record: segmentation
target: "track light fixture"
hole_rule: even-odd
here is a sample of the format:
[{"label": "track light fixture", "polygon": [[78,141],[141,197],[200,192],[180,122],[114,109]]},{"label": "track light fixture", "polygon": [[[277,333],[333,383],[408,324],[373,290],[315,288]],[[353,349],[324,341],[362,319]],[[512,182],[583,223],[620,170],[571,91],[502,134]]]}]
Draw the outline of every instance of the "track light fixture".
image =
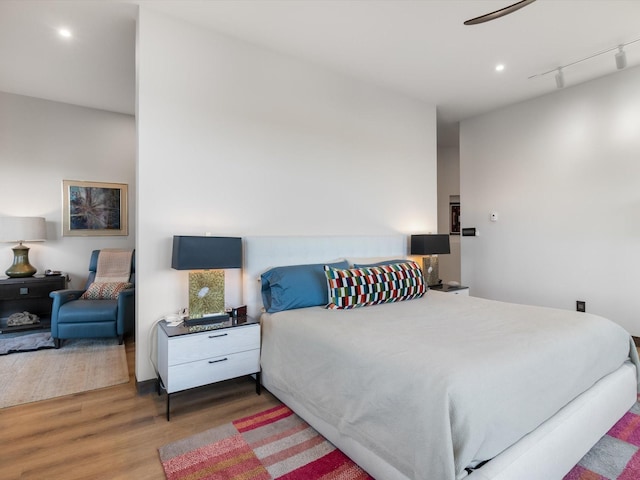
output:
[{"label": "track light fixture", "polygon": [[618,70],[624,69],[627,65],[626,53],[625,53],[623,49],[624,45],[619,45],[618,47],[619,51],[615,54],[615,58],[616,66]]},{"label": "track light fixture", "polygon": [[561,67],[557,69],[557,72],[555,76],[556,85],[558,89],[560,89],[564,88],[564,76],[563,72],[562,67]]},{"label": "track light fixture", "polygon": [[527,77],[530,79],[537,77],[544,76],[555,72],[555,79],[557,88],[560,89],[565,86],[565,82],[563,70],[566,68],[577,64],[601,55],[607,53],[617,50],[615,57],[616,66],[618,70],[626,68],[627,64],[626,52],[624,51],[624,47],[637,42],[640,42],[640,38],[628,42],[602,51],[581,59],[539,74],[537,74]]}]

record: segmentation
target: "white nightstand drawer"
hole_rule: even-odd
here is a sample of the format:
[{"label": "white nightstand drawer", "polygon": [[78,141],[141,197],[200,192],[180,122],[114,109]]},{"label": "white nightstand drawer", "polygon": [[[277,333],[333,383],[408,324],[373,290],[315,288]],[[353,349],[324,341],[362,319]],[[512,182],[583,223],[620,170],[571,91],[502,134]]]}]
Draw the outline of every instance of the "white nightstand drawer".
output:
[{"label": "white nightstand drawer", "polygon": [[247,351],[226,355],[212,357],[207,359],[189,363],[185,363],[178,365],[170,366],[168,370],[168,385],[165,385],[168,393],[171,393],[203,385],[241,376],[256,373],[260,371],[260,349]]},{"label": "white nightstand drawer", "polygon": [[215,330],[173,338],[169,344],[168,366],[171,366],[249,350],[260,348],[260,329],[258,324],[243,327]]},{"label": "white nightstand drawer", "polygon": [[465,288],[463,289],[447,292],[450,294],[456,295],[469,296],[469,288]]}]

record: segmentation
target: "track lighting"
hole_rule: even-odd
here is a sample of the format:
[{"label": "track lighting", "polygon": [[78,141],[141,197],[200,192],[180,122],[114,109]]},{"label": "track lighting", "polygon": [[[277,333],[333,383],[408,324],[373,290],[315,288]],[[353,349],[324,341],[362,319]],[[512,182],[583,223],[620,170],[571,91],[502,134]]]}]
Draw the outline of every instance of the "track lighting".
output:
[{"label": "track lighting", "polygon": [[556,85],[558,89],[560,89],[564,88],[564,76],[562,68],[561,67],[557,69],[557,72],[555,76]]},{"label": "track lighting", "polygon": [[626,53],[625,53],[623,49],[624,45],[619,45],[618,47],[619,51],[615,54],[615,58],[616,66],[618,70],[624,69],[627,65]]},{"label": "track lighting", "polygon": [[528,77],[530,79],[537,77],[544,76],[555,72],[555,77],[556,85],[558,89],[564,88],[565,84],[564,73],[563,69],[591,59],[606,53],[612,52],[617,49],[618,50],[615,56],[616,67],[619,70],[626,68],[627,62],[626,52],[624,51],[624,47],[637,42],[640,42],[640,38],[638,38],[629,42],[598,52],[589,56],[547,71],[542,73],[533,75]]}]

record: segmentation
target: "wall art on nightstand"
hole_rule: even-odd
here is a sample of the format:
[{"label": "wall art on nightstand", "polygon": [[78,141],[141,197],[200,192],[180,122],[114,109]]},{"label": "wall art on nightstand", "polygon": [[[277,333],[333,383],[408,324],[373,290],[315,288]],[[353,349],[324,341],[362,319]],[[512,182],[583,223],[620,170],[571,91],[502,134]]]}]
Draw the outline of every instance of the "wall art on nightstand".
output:
[{"label": "wall art on nightstand", "polygon": [[193,319],[197,318],[201,318],[217,314],[224,314],[225,310],[224,295],[224,270],[205,270],[203,271],[193,271],[189,273],[189,317]]},{"label": "wall art on nightstand", "polygon": [[62,236],[128,236],[128,227],[127,196],[128,188],[127,184],[96,182],[83,181],[63,180],[63,218],[62,223],[63,227]]}]

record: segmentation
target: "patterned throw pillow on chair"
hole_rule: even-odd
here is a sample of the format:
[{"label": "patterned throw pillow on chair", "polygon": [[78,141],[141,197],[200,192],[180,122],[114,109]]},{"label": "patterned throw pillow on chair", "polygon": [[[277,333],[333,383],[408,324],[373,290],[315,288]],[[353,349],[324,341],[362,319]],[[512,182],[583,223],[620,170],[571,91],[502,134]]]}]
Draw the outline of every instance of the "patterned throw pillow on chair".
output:
[{"label": "patterned throw pillow on chair", "polygon": [[94,282],[89,287],[81,296],[82,299],[117,299],[121,291],[134,287],[132,283],[124,282],[109,282],[105,283],[99,282]]}]

